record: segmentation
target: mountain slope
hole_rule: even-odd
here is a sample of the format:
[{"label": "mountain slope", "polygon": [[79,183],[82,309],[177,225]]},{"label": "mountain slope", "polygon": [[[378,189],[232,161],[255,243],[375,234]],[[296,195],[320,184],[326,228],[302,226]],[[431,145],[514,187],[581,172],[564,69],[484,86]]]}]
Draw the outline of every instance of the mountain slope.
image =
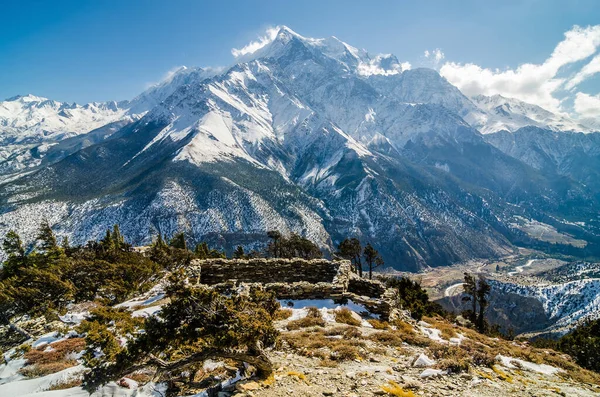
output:
[{"label": "mountain slope", "polygon": [[563,131],[586,132],[599,131],[594,122],[590,120],[581,122],[576,121],[566,116],[550,112],[536,105],[531,104],[512,98],[507,98],[500,95],[487,96],[479,95],[471,98],[476,106],[484,112],[473,117],[472,126],[480,130],[483,134],[487,134],[505,130],[513,132],[521,128],[529,126],[542,128],[554,131]]}]

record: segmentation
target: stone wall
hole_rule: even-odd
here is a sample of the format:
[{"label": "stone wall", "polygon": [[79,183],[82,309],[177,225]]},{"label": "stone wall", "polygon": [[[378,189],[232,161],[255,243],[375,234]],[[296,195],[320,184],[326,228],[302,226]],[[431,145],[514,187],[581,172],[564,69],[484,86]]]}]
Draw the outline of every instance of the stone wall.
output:
[{"label": "stone wall", "polygon": [[387,289],[384,284],[379,281],[375,280],[362,279],[357,277],[354,277],[349,280],[348,291],[357,295],[371,297],[369,298],[379,297],[383,295]]},{"label": "stone wall", "polygon": [[246,260],[242,259],[220,259],[193,260],[190,266],[190,273],[199,278],[201,284],[212,285],[225,282],[229,280],[236,280],[240,282],[268,284],[276,282],[285,283],[305,282],[310,283],[317,283],[321,282],[346,284],[349,276],[343,273],[349,272],[350,267],[348,261],[331,261],[323,259],[312,260],[273,258],[269,259],[259,258]]},{"label": "stone wall", "polygon": [[265,290],[274,292],[277,298],[282,300],[321,299],[349,299],[358,304],[362,305],[385,320],[395,317],[395,305],[393,291],[388,289],[380,281],[361,279],[351,271],[350,261],[331,261],[323,259],[313,260],[272,258],[268,259],[220,259],[193,260],[188,270],[191,279],[199,283],[208,285],[222,292],[238,291],[255,285]]}]

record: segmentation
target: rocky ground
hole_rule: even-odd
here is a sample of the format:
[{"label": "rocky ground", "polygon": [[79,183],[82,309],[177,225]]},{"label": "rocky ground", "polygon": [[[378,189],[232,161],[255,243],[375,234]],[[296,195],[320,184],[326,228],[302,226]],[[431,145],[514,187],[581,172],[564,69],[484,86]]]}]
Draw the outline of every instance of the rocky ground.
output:
[{"label": "rocky ground", "polygon": [[[499,358],[494,366],[474,366],[463,372],[448,372],[437,369],[439,361],[429,357],[431,349],[404,343],[400,346],[392,346],[384,342],[375,342],[369,338],[381,332],[364,323],[356,328],[363,336],[354,343],[366,345],[359,348],[364,357],[346,361],[332,362],[300,354],[287,346],[269,353],[277,369],[273,382],[260,383],[256,381],[240,382],[232,394],[236,396],[368,396],[384,395],[433,397],[438,396],[494,396],[503,395],[528,396],[595,396],[600,394],[600,387],[582,384],[569,379],[556,368],[535,365],[519,364],[520,360],[511,363]],[[427,336],[434,329],[432,343],[449,345],[449,341],[435,337],[435,329],[422,322],[414,328]],[[316,332],[326,332],[340,325],[332,322]],[[284,322],[279,322],[284,336],[304,331],[286,331]],[[429,363],[423,357],[430,359]]]}]

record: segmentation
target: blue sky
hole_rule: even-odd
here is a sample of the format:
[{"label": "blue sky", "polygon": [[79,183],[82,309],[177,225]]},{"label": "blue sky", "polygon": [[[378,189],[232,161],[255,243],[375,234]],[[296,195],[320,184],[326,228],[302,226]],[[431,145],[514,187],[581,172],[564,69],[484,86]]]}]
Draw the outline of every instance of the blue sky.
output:
[{"label": "blue sky", "polygon": [[[393,53],[402,61],[410,62],[413,67],[426,66],[443,70],[444,63],[449,77],[460,80],[473,71],[464,67],[470,63],[484,70],[516,70],[524,63],[542,65],[575,24],[584,27],[600,23],[600,4],[595,0],[463,1],[300,1],[151,1],[32,1],[22,0],[3,3],[0,21],[0,98],[29,93],[63,101],[81,102],[128,99],[139,93],[177,66],[226,66],[235,62],[230,49],[242,47],[262,34],[269,26],[286,25],[304,36],[321,37],[334,35],[353,46],[367,49],[371,53]],[[577,85],[576,90],[594,96],[600,91],[599,74],[592,74]],[[592,58],[567,64],[560,71],[575,73]],[[438,63],[424,56],[424,51],[440,49],[444,56]],[[572,108],[573,93],[557,105]],[[542,98],[540,104],[556,107]],[[483,93],[497,89],[482,87]]]}]

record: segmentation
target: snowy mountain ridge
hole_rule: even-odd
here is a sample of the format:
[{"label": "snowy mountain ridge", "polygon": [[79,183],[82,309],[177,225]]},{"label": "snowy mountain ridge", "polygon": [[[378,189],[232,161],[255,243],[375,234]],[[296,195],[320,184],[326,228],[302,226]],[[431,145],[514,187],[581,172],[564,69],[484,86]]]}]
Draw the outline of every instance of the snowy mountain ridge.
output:
[{"label": "snowy mountain ridge", "polygon": [[478,106],[484,113],[479,120],[475,121],[472,125],[484,134],[489,134],[504,130],[512,132],[524,127],[532,126],[555,131],[586,132],[591,132],[598,131],[598,127],[590,120],[577,121],[572,119],[567,116],[550,112],[536,105],[531,104],[512,98],[507,98],[500,95],[487,96],[479,95],[471,98],[474,104]]}]

